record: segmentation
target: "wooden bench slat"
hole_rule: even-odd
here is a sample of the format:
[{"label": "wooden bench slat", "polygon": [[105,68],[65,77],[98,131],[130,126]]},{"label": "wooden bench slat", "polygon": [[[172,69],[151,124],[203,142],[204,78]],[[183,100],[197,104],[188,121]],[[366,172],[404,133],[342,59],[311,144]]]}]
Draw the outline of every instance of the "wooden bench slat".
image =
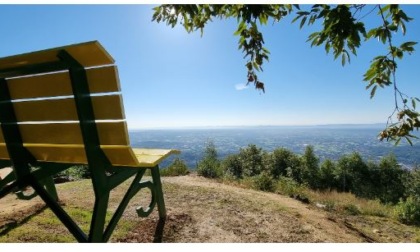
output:
[{"label": "wooden bench slat", "polygon": [[[79,120],[76,109],[75,100],[71,97],[66,99],[48,100],[35,100],[20,102],[16,102],[13,104],[16,116],[18,122],[39,121],[72,121]],[[92,101],[95,118],[98,120],[122,120],[126,118],[122,109],[122,99],[121,95],[108,95],[106,96],[96,96],[92,97]]]},{"label": "wooden bench slat", "polygon": [[[129,146],[101,145],[101,148],[110,161],[115,166],[144,167],[153,167],[159,164],[163,159],[172,154],[179,154],[179,151],[170,149],[141,149],[135,148],[133,149]],[[56,162],[73,164],[88,164],[84,150],[84,146],[81,144],[24,144],[24,147],[28,149],[31,154],[40,162]],[[6,148],[4,144],[0,144],[0,159],[9,159]]]},{"label": "wooden bench slat", "polygon": [[22,67],[35,64],[39,64],[58,61],[57,55],[60,50],[65,50],[74,58],[81,64],[85,67],[89,67],[102,65],[113,64],[114,60],[106,51],[97,41],[93,41],[84,43],[71,45],[63,47],[59,47],[46,50],[39,51],[17,55],[1,58],[0,59],[0,70],[10,69],[11,68]]},{"label": "wooden bench slat", "polygon": [[[29,76],[7,80],[11,98],[14,99],[25,99],[46,97],[65,96],[73,95],[69,74],[68,72],[54,72],[56,73],[49,74]],[[90,92],[93,93],[120,92],[120,85],[116,66],[107,66],[105,67],[86,69],[89,88]]]},{"label": "wooden bench slat", "polygon": [[[87,160],[83,144],[24,144],[23,146],[34,156],[37,161],[42,162],[53,162],[73,164],[87,164]],[[106,146],[101,146],[105,154],[114,166],[125,166],[140,167],[138,162],[132,151],[130,146],[104,145]],[[10,159],[5,146],[5,145],[0,145],[0,159]]]},{"label": "wooden bench slat", "polygon": [[[46,124],[20,124],[19,128],[21,132],[23,143],[36,143],[43,144],[41,143],[62,144],[83,144],[83,142],[80,127],[78,123],[48,123]],[[125,120],[116,122],[97,122],[98,133],[101,145],[129,145],[128,134]],[[0,143],[5,143],[4,138],[0,130]]]},{"label": "wooden bench slat", "polygon": [[153,167],[157,165],[165,158],[172,154],[178,154],[181,152],[177,150],[167,149],[151,149],[137,148],[133,148],[134,155],[135,155],[138,161],[140,166],[149,167]]}]

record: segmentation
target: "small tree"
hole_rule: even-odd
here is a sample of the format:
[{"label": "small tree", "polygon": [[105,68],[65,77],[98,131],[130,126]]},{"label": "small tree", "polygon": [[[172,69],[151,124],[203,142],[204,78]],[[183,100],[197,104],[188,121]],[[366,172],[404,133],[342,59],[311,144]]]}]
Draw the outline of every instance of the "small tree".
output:
[{"label": "small tree", "polygon": [[296,169],[300,164],[299,157],[294,153],[287,149],[283,148],[276,148],[272,153],[270,157],[270,165],[268,166],[267,167],[273,177],[273,178],[277,179],[281,176],[286,176],[287,174],[286,169],[289,167],[293,169]]},{"label": "small tree", "polygon": [[263,153],[262,149],[253,144],[249,144],[248,147],[240,149],[239,158],[243,168],[243,175],[246,176],[250,177],[258,175],[264,170],[263,159]]},{"label": "small tree", "polygon": [[405,173],[404,178],[404,185],[406,189],[405,190],[407,196],[410,196],[420,202],[420,167],[416,166],[410,171]]},{"label": "small tree", "polygon": [[337,183],[336,179],[334,175],[336,172],[337,166],[334,162],[329,159],[325,159],[321,164],[319,174],[319,188],[322,189],[329,189],[329,190],[333,189],[337,189]]},{"label": "small tree", "polygon": [[213,142],[211,141],[206,144],[206,146],[203,159],[198,162],[197,167],[197,171],[198,175],[209,178],[217,178],[221,177],[223,173],[222,172],[220,162],[218,159],[217,151],[215,146]]},{"label": "small tree", "polygon": [[312,188],[318,188],[319,180],[319,158],[315,155],[313,146],[309,145],[305,148],[305,151],[303,157],[302,155],[303,169],[302,176],[302,180],[306,183]]},{"label": "small tree", "polygon": [[222,171],[228,176],[234,177],[235,179],[239,179],[243,178],[243,168],[238,154],[234,154],[226,157],[221,163]]},{"label": "small tree", "polygon": [[185,162],[179,158],[176,158],[171,165],[170,165],[166,168],[161,170],[161,175],[164,176],[180,176],[189,174],[189,170]]},{"label": "small tree", "polygon": [[391,154],[382,158],[379,163],[379,176],[375,179],[379,180],[380,186],[381,191],[380,192],[379,198],[382,202],[387,203],[398,203],[400,198],[404,196],[405,192],[405,188],[403,182],[404,172],[401,168],[396,159],[394,155]]},{"label": "small tree", "polygon": [[343,156],[339,159],[338,164],[337,174],[338,180],[340,184],[339,190],[346,192],[351,192],[360,197],[367,197],[368,195],[369,186],[371,182],[368,166],[359,153],[355,152],[351,154]]}]

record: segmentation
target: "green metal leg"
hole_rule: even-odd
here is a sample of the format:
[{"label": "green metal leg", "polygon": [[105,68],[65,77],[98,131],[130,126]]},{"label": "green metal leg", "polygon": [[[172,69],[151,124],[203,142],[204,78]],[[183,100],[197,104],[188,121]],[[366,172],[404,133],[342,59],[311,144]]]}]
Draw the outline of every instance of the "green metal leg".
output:
[{"label": "green metal leg", "polygon": [[132,182],[126,193],[114,214],[109,223],[105,231],[104,237],[104,241],[108,241],[112,233],[121,217],[127,206],[132,197],[136,195],[137,193],[141,188],[139,185],[139,183],[143,175],[145,170],[140,170]]},{"label": "green metal leg", "polygon": [[145,181],[138,183],[138,185],[137,185],[139,189],[148,188],[150,188],[149,189],[151,193],[151,201],[148,207],[145,209],[141,206],[136,208],[136,211],[139,217],[146,217],[150,215],[150,214],[153,210],[156,204],[156,191],[153,183],[151,182],[153,181]]},{"label": "green metal leg", "polygon": [[89,242],[105,242],[103,233],[104,235],[105,220],[108,206],[109,196],[109,192],[107,192],[102,195],[96,198],[95,201],[94,209],[90,228],[89,238]]},{"label": "green metal leg", "polygon": [[41,182],[44,184],[45,188],[47,191],[51,196],[51,197],[57,201],[59,200],[58,196],[54,181],[52,176],[50,176],[46,178]]},{"label": "green metal leg", "polygon": [[72,219],[62,208],[52,196],[45,190],[44,186],[37,182],[35,178],[33,178],[30,183],[31,185],[46,204],[54,213],[67,228],[73,235],[77,240],[79,242],[87,242],[88,240],[87,236],[85,234],[79,227]]},{"label": "green metal leg", "polygon": [[152,167],[151,171],[153,182],[156,193],[156,198],[158,207],[159,217],[162,218],[166,218],[166,210],[163,193],[161,180],[160,176],[159,167],[157,166],[153,168]]},{"label": "green metal leg", "polygon": [[[58,196],[52,177],[48,177],[42,180],[37,181],[35,177],[31,177],[29,184],[34,188],[37,193],[79,242],[104,242],[108,241],[111,235],[123,213],[132,197],[136,195],[142,188],[150,188],[152,195],[152,199],[149,207],[145,210],[138,208],[137,210],[141,212],[140,216],[147,217],[153,210],[157,203],[160,220],[164,220],[166,216],[166,211],[161,182],[159,167],[150,168],[153,181],[140,182],[146,169],[140,169],[109,223],[104,232],[105,224],[105,220],[109,201],[110,191],[114,186],[106,187],[96,188],[95,203],[88,237],[57,202]],[[7,187],[17,187],[16,180],[12,185],[2,188],[1,192],[5,194],[4,190],[12,190]],[[116,184],[121,179],[117,176]],[[100,196],[97,192],[101,192]]]}]

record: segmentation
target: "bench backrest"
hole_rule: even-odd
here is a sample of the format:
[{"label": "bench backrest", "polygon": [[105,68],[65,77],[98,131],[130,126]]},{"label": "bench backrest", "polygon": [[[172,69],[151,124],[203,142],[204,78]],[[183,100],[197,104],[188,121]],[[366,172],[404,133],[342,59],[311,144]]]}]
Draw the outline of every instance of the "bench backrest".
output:
[{"label": "bench backrest", "polygon": [[[91,42],[15,56],[0,58],[0,120],[1,124],[0,139],[0,159],[11,159],[25,156],[22,150],[26,150],[39,162],[50,162],[84,164],[88,164],[90,159],[88,148],[92,149],[91,153],[95,153],[95,142],[99,142],[100,150],[113,166],[139,166],[138,162],[130,146],[118,76],[117,69],[112,58],[97,41]],[[88,83],[83,83],[83,75]],[[17,150],[14,145],[22,145]],[[69,71],[69,63],[73,68]],[[89,113],[93,108],[93,114]],[[70,60],[65,58],[69,56]]]}]

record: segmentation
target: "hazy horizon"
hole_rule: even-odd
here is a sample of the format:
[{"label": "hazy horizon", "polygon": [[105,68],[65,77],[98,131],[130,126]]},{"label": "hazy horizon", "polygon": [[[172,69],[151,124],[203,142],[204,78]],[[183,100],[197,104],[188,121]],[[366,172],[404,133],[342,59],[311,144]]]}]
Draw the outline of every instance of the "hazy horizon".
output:
[{"label": "hazy horizon", "polygon": [[135,128],[128,126],[128,131],[147,130],[158,130],[162,129],[163,130],[180,129],[180,130],[184,129],[188,130],[189,129],[214,129],[237,128],[272,128],[276,127],[283,128],[292,128],[297,127],[295,128],[318,127],[355,127],[353,128],[362,127],[376,128],[380,129],[385,127],[386,123],[369,123],[371,124],[357,123],[352,124],[350,123],[344,123],[342,124],[318,124],[296,125],[220,125],[210,126],[212,125],[204,126],[175,126],[157,127],[143,127]]}]

